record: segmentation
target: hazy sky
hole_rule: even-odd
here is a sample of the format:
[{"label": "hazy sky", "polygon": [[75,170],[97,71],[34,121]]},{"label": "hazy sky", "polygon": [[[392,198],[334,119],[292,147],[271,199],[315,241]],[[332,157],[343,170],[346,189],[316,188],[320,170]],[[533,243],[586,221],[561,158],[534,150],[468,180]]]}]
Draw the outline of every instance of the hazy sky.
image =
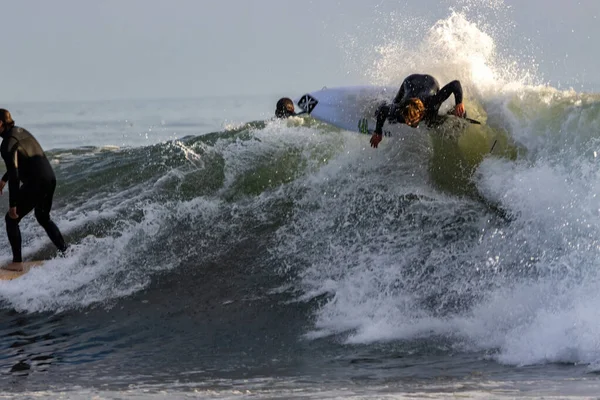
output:
[{"label": "hazy sky", "polygon": [[[307,0],[294,2],[287,0],[3,0],[0,34],[3,40],[1,69],[4,77],[0,100],[8,102],[22,101],[181,97],[197,97],[209,95],[288,94],[292,96],[320,87],[363,83],[358,72],[349,69],[343,42],[347,35],[365,36],[365,43],[378,44],[377,21],[388,12],[434,21],[449,16],[450,8],[478,2],[498,3],[498,0]],[[600,53],[597,41],[600,37],[600,0],[506,0],[505,5],[511,5],[509,22],[516,24],[513,34],[516,42],[525,38],[547,81],[553,84],[576,84],[588,89],[600,86]]]}]

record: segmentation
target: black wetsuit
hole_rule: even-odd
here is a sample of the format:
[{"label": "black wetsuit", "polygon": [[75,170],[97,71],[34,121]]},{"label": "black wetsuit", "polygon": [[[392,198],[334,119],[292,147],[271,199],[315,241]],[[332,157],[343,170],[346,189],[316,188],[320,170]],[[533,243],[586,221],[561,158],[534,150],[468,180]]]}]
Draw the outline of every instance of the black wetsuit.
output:
[{"label": "black wetsuit", "polygon": [[5,162],[7,170],[6,174],[2,177],[2,181],[8,182],[9,194],[9,207],[17,207],[18,219],[12,219],[7,212],[5,219],[8,237],[12,248],[13,256],[13,262],[21,262],[21,236],[19,226],[20,220],[34,208],[37,221],[46,231],[52,241],[60,251],[65,251],[67,247],[59,229],[50,218],[50,214],[56,183],[55,174],[39,143],[27,130],[16,126],[4,131],[1,135],[3,140],[0,146],[0,153]]},{"label": "black wetsuit", "polygon": [[444,86],[441,90],[438,82],[433,76],[429,75],[414,74],[407,77],[403,82],[398,93],[394,99],[392,105],[384,104],[379,107],[376,113],[377,122],[376,126],[375,133],[381,134],[384,123],[387,119],[391,123],[405,123],[401,112],[403,107],[410,98],[417,98],[421,100],[425,107],[425,114],[424,119],[427,124],[435,123],[439,119],[438,111],[443,102],[449,98],[451,94],[454,94],[456,104],[460,104],[463,100],[461,83],[457,80],[453,81]]}]

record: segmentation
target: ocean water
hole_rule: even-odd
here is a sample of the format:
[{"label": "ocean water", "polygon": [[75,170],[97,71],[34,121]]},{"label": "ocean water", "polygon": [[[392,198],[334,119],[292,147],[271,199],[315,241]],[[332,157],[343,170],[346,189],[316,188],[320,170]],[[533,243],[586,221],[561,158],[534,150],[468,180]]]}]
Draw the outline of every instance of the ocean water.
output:
[{"label": "ocean water", "polygon": [[[517,157],[486,157],[467,177],[475,192],[442,184],[431,171],[432,160],[449,170],[460,168],[434,151],[428,133],[407,128],[402,136],[386,138],[378,150],[369,147],[367,137],[329,127],[310,119],[270,120],[278,96],[6,105],[19,125],[29,129],[42,143],[57,172],[58,185],[52,215],[72,247],[60,258],[31,215],[22,222],[24,257],[47,259],[46,265],[17,280],[0,283],[0,390],[2,398],[106,399],[137,398],[293,399],[596,398],[600,395],[600,330],[599,259],[600,210],[598,160],[600,129],[600,95],[538,85],[534,68],[497,58],[497,38],[464,14],[450,11],[448,17],[429,27],[420,47],[412,50],[393,40],[379,46],[379,61],[368,72],[372,84],[391,84],[423,64],[442,81],[460,78],[468,95],[485,109],[488,124],[504,131],[520,149]],[[0,260],[7,262],[11,256],[7,240],[0,250]]]}]

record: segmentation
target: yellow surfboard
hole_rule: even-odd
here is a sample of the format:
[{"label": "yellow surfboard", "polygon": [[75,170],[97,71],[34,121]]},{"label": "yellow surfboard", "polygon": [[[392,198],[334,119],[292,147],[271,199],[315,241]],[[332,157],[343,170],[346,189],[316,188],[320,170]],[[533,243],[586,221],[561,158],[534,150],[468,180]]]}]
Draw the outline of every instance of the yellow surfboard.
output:
[{"label": "yellow surfboard", "polygon": [[25,274],[31,270],[31,268],[41,266],[43,265],[44,261],[26,261],[28,262],[16,263],[10,263],[0,268],[0,280],[10,280],[15,279]]}]

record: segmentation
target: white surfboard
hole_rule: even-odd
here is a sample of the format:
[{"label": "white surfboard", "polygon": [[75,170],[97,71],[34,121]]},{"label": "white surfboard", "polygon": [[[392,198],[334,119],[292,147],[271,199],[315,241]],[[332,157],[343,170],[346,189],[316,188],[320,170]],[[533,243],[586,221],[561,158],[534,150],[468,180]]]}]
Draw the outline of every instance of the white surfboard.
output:
[{"label": "white surfboard", "polygon": [[[399,87],[371,86],[351,86],[349,87],[326,88],[308,93],[296,101],[299,107],[314,118],[342,129],[362,133],[372,133],[376,125],[375,111],[384,102],[391,103],[398,91]],[[390,124],[386,121],[383,130],[388,135],[401,129],[402,124]]]},{"label": "white surfboard", "polygon": [[[376,86],[350,86],[348,87],[326,88],[306,94],[296,101],[299,107],[314,118],[342,129],[371,135],[376,126],[376,120],[375,113],[378,107],[385,102],[391,104],[400,87]],[[390,124],[387,120],[383,127],[383,135],[390,136],[404,128],[405,124]],[[481,124],[480,122],[466,117],[461,123]]]}]

